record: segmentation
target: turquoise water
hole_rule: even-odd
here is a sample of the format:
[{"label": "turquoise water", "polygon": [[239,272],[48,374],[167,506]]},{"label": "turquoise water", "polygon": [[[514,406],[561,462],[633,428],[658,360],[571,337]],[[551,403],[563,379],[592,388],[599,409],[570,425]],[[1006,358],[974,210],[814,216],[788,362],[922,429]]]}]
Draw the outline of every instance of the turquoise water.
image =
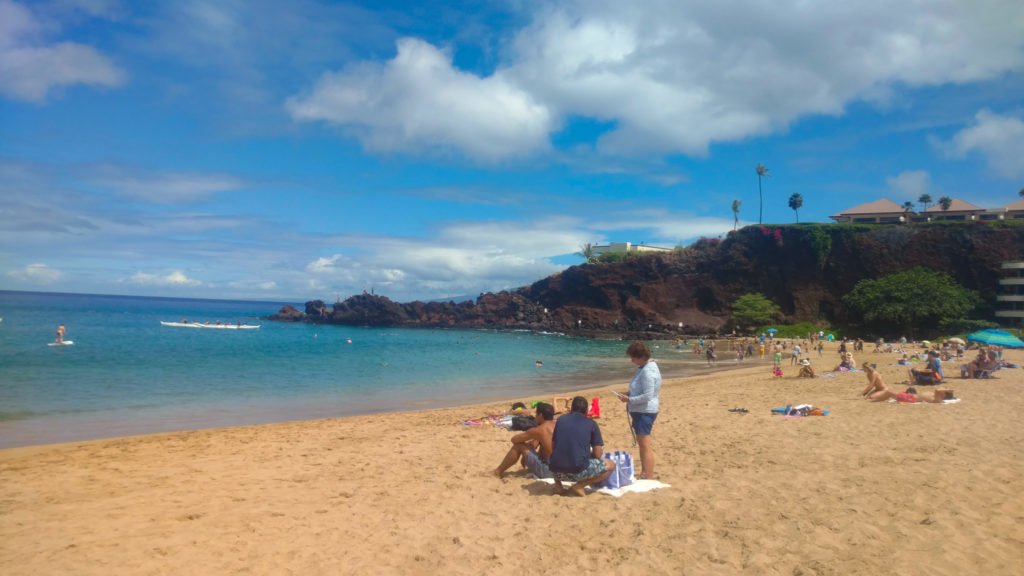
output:
[{"label": "turquoise water", "polygon": [[[318,326],[260,321],[259,317],[276,312],[283,303],[7,292],[0,293],[0,447],[16,446],[167,431],[419,409],[501,399],[531,399],[611,381],[626,383],[633,372],[620,341],[578,339],[559,335],[511,332]],[[164,327],[158,322],[184,319],[261,324],[259,331],[213,330]],[[64,324],[73,346],[48,347],[59,324]],[[688,368],[681,363],[674,376]]]}]

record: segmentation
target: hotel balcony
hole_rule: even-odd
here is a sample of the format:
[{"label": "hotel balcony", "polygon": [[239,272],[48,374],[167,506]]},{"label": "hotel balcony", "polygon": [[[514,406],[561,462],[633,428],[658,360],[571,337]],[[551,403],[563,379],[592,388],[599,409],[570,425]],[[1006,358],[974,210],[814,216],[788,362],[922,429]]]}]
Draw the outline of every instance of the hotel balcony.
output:
[{"label": "hotel balcony", "polygon": [[997,301],[1004,302],[1024,302],[1024,294],[1011,294],[1007,295],[997,295]]},{"label": "hotel balcony", "polygon": [[996,317],[1011,318],[1024,318],[1024,309],[1020,310],[1000,310],[995,312]]},{"label": "hotel balcony", "polygon": [[1001,278],[999,281],[1001,285],[1024,285],[1024,277],[1011,277],[1007,278]]}]

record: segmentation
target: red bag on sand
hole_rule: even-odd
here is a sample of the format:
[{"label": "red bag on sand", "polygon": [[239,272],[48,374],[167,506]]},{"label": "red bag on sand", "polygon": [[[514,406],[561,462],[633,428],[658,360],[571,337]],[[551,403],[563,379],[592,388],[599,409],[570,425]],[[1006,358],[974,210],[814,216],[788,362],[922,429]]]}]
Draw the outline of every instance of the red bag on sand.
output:
[{"label": "red bag on sand", "polygon": [[590,409],[587,415],[590,418],[600,418],[599,398],[594,397],[592,400]]}]

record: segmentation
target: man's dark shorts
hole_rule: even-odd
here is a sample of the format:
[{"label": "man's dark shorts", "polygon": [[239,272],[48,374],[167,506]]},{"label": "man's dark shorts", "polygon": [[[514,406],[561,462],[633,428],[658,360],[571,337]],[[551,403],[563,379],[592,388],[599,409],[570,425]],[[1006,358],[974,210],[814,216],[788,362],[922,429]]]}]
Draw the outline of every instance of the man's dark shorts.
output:
[{"label": "man's dark shorts", "polygon": [[654,423],[659,413],[648,413],[630,412],[633,429],[636,435],[641,436],[649,436],[652,432]]},{"label": "man's dark shorts", "polygon": [[582,471],[575,473],[555,473],[555,478],[560,481],[575,483],[595,477],[605,472],[605,459],[590,458],[587,465]]}]

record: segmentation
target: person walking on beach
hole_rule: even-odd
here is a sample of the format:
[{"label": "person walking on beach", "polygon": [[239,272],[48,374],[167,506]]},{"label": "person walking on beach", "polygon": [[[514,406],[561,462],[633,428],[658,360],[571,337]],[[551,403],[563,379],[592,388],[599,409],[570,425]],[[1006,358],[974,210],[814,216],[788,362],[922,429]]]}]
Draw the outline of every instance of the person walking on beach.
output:
[{"label": "person walking on beach", "polygon": [[66,334],[66,329],[64,325],[60,324],[56,331],[56,343],[63,343],[65,334]]},{"label": "person walking on beach", "polygon": [[[611,460],[603,459],[603,440],[599,427],[596,422],[586,416],[589,404],[585,398],[578,396],[573,398],[570,413],[561,417],[556,421],[553,434],[553,445],[548,467],[554,475],[556,492],[561,495],[585,496],[585,488],[605,481],[615,469],[615,463]],[[566,491],[562,483],[566,481],[573,482],[572,486]]]},{"label": "person walking on beach", "polygon": [[626,402],[632,428],[635,434],[639,449],[642,470],[641,479],[655,479],[655,458],[653,452],[651,437],[653,426],[659,412],[659,398],[662,378],[656,362],[651,359],[651,353],[643,342],[635,341],[626,350],[631,362],[638,368],[625,394],[618,394],[621,401]]},{"label": "person walking on beach", "polygon": [[527,469],[538,478],[552,478],[553,476],[548,466],[548,461],[551,455],[553,446],[553,434],[555,425],[554,408],[551,404],[540,402],[535,406],[535,418],[538,424],[534,427],[511,437],[512,446],[499,465],[493,472],[496,477],[501,478],[504,472],[519,460],[522,466]]}]

